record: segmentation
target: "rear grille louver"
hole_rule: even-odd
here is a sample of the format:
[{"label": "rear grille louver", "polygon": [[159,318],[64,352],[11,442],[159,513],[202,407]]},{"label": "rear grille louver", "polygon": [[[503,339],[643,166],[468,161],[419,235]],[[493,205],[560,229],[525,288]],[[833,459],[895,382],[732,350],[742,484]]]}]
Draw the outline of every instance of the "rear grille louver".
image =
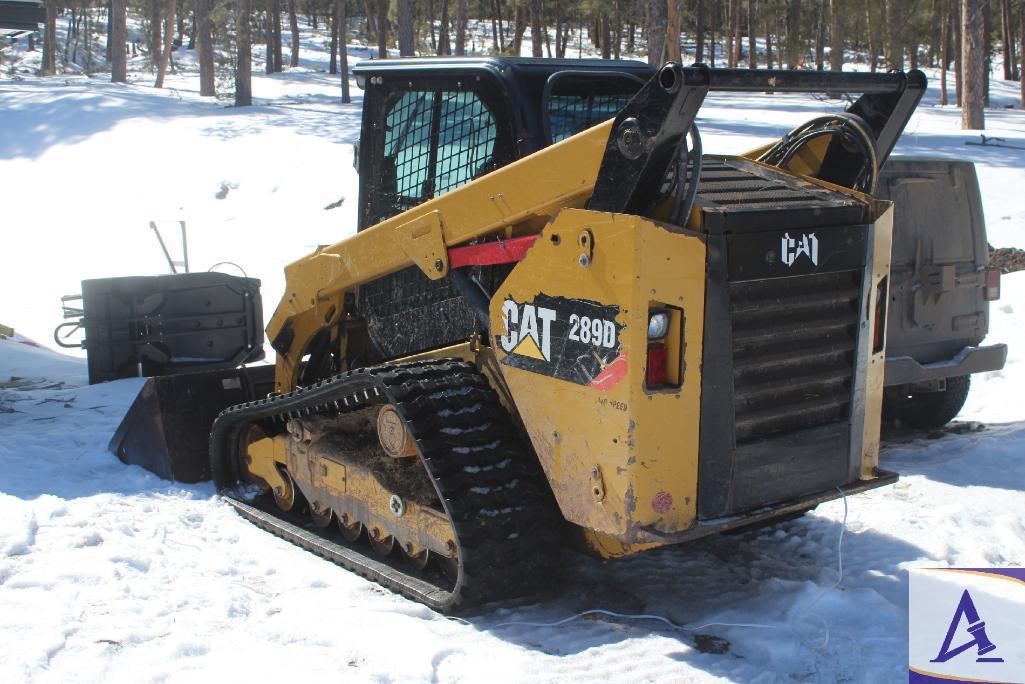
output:
[{"label": "rear grille louver", "polygon": [[848,420],[849,416],[861,286],[861,273],[857,270],[729,283],[733,340],[735,434],[737,446],[769,436]]}]

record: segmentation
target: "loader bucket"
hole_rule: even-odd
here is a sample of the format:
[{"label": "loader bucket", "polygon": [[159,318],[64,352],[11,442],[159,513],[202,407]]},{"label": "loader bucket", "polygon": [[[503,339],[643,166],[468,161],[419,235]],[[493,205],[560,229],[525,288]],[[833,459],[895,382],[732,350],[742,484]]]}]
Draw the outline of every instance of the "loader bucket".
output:
[{"label": "loader bucket", "polygon": [[166,479],[187,483],[193,483],[209,480],[208,440],[211,427],[218,414],[227,407],[265,396],[273,389],[274,365],[263,365],[252,367],[161,376],[148,379],[117,429],[107,448],[123,462],[140,466]]}]

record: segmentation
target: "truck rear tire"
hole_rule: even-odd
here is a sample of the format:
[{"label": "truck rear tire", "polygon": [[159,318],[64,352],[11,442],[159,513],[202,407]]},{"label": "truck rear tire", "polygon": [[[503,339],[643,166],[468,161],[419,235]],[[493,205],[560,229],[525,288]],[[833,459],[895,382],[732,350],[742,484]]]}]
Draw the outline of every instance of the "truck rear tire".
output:
[{"label": "truck rear tire", "polygon": [[884,395],[883,414],[887,422],[897,421],[906,426],[922,429],[938,428],[950,422],[961,410],[966,400],[970,386],[970,376],[946,378],[946,389],[938,392],[913,392],[909,386],[904,385],[887,389]]}]

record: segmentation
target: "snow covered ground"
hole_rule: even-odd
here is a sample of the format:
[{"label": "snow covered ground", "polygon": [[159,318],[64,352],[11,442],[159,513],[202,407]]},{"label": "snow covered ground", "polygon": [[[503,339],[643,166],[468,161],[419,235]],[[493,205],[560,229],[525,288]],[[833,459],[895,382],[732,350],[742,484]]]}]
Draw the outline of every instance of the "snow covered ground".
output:
[{"label": "snow covered ground", "polygon": [[[1025,556],[1025,409],[977,431],[887,447],[882,464],[903,474],[898,485],[850,498],[845,530],[843,501],[827,503],[803,519],[605,564],[566,553],[565,588],[543,602],[492,607],[463,621],[448,620],[249,526],[215,498],[211,485],[181,486],[120,462],[104,447],[142,381],[134,379],[84,387],[83,362],[9,340],[0,342],[0,380],[17,371],[24,380],[6,383],[0,394],[0,648],[0,681],[192,681],[220,675],[258,680],[308,674],[364,681],[569,681],[598,676],[614,681],[691,680],[858,682],[897,681],[906,669],[907,568],[915,567],[1024,565]],[[1005,373],[978,381],[974,392],[1012,406],[1023,374],[1019,353]],[[686,627],[677,631],[658,621],[592,615],[554,628],[518,625],[509,622],[551,623],[590,609],[656,615]],[[1025,273],[1006,277],[1005,301],[1025,307]],[[998,329],[1015,328],[1018,317],[1002,308],[993,314]],[[838,544],[843,530],[843,580],[837,585]]]},{"label": "snow covered ground", "polygon": [[[986,429],[890,444],[882,455],[883,466],[904,474],[898,485],[851,498],[844,528],[844,502],[831,502],[799,520],[605,564],[566,554],[566,587],[544,603],[495,606],[463,622],[446,619],[255,529],[214,498],[211,485],[176,485],[119,462],[105,446],[141,383],[135,379],[87,387],[83,360],[25,344],[21,336],[0,345],[0,681],[182,681],[323,675],[360,681],[686,680],[876,682],[902,679],[906,670],[907,568],[923,566],[1025,565],[1025,412],[1019,394],[1025,375],[1025,272],[1005,277],[1003,299],[992,307],[992,340],[1012,344],[1006,370],[976,377],[962,420],[985,423]],[[86,75],[0,80],[0,184],[4,199],[0,270],[0,321],[47,345],[59,317],[59,295],[78,291],[81,278],[164,272],[163,258],[148,227],[149,220],[188,222],[190,258],[197,270],[230,260],[262,280],[268,314],[283,290],[282,266],[320,243],[337,241],[353,229],[356,193],[351,146],[359,131],[360,93],[353,85],[353,105],[338,104],[338,81],[326,72],[323,41],[308,34],[299,70],[255,78],[256,107],[239,110],[197,97],[194,73],[171,75],[163,92],[148,87],[150,77],[135,70],[132,84],[116,86]],[[1017,194],[1025,181],[1025,151],[963,146],[976,135],[959,130],[959,110],[937,106],[933,85],[897,151],[973,158],[978,165],[991,243],[1025,248],[1025,207]],[[765,141],[832,105],[812,98],[753,96],[712,99],[700,113],[706,151],[731,153]],[[996,83],[986,133],[1025,146],[1025,113],[1001,107],[1013,101],[1015,84]],[[593,608],[659,616],[688,628],[677,631],[660,622],[592,615],[552,628],[507,623],[550,623]],[[843,578],[838,585],[837,549],[843,529]],[[368,55],[353,45],[351,59]]]}]

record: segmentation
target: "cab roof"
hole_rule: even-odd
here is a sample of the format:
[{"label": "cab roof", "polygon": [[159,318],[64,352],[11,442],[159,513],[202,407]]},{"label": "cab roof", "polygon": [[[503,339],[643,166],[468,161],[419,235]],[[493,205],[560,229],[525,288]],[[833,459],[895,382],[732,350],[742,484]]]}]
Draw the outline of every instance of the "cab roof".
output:
[{"label": "cab roof", "polygon": [[645,62],[634,60],[572,59],[559,59],[489,56],[468,57],[432,57],[364,60],[354,65],[352,69],[361,88],[366,76],[397,75],[429,75],[435,73],[447,73],[488,71],[500,76],[528,75],[533,76],[546,76],[559,71],[608,71],[633,74],[646,79],[656,70]]}]

